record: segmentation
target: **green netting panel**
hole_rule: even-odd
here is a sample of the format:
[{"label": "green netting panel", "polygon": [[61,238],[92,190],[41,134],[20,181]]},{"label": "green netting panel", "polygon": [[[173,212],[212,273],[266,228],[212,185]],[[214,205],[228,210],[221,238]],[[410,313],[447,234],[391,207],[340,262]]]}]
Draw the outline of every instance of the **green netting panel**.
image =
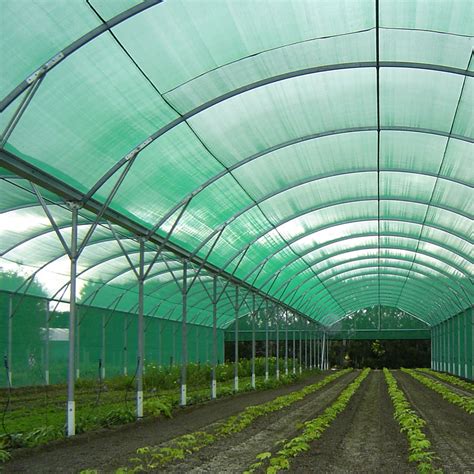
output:
[{"label": "green netting panel", "polygon": [[[463,89],[453,126],[453,133],[465,136],[473,139],[474,137],[473,112],[474,104],[473,94],[474,96],[474,82],[473,78],[467,77],[465,80]],[[471,71],[474,66],[474,62],[471,56]]]},{"label": "green netting panel", "polygon": [[108,20],[117,15],[131,8],[136,5],[141,3],[141,0],[114,0],[112,3],[107,0],[89,0],[89,2],[92,6],[97,12],[104,20]]},{"label": "green netting panel", "polygon": [[474,381],[474,354],[473,350],[474,332],[474,320],[472,307],[467,310],[459,313],[433,327],[431,331],[432,339],[432,368],[439,371],[448,372]]},{"label": "green netting panel", "polygon": [[0,84],[0,94],[2,98],[43,64],[54,56],[62,49],[87,32],[101,24],[100,20],[84,2],[67,2],[67,4],[61,4],[54,0],[45,0],[38,4],[30,5],[27,9],[22,2],[3,2],[2,7],[2,38],[0,49],[0,54],[5,73],[1,75]]},{"label": "green netting panel", "polygon": [[[231,1],[197,3],[179,1],[160,5],[126,22],[113,30],[161,91],[168,91],[206,72],[248,56],[319,38],[339,35],[374,27],[374,10],[370,2],[364,2],[356,5],[347,1],[321,1],[316,11],[312,2],[263,2],[243,1],[237,5]],[[153,52],[148,46],[152,42],[158,42],[162,47]],[[267,18],[264,25],[259,18]],[[181,19],[177,25],[176,18]],[[283,67],[286,61],[281,60]]]},{"label": "green netting panel", "polygon": [[[276,83],[251,91],[223,102],[190,119],[189,123],[218,158],[226,158],[225,164],[229,164],[279,143],[314,133],[335,130],[357,126],[369,126],[375,123],[375,75],[372,69],[357,69],[349,71],[330,72],[305,76]],[[330,111],[327,115],[317,112],[322,109]],[[246,121],[240,120],[243,113]]]},{"label": "green netting panel", "polygon": [[[86,190],[120,158],[145,139],[154,131],[176,116],[136,68],[111,36],[107,34],[99,37],[76,52],[49,73],[8,141],[7,149],[15,151],[28,161],[35,163],[41,162],[44,169],[74,185]],[[42,137],[50,137],[46,142]]]},{"label": "green netting panel", "polygon": [[[16,295],[2,291],[0,295],[1,316],[0,321],[0,352],[7,357],[12,375],[13,386],[36,385],[44,385],[49,370],[49,383],[65,383],[67,373],[68,333],[69,312],[60,310],[55,302],[49,302],[44,298]],[[107,378],[125,374],[132,375],[136,372],[137,358],[137,315],[121,312],[114,309],[78,306],[76,347],[77,351],[76,367],[79,378],[99,379],[99,368],[103,369],[102,375]],[[145,317],[145,364],[166,365],[179,365],[181,361],[181,323],[159,317]],[[188,324],[188,362],[209,362],[212,354],[212,328]],[[219,328],[217,343],[219,360],[223,361],[223,331]],[[6,372],[2,371],[0,381],[2,388],[7,385]],[[11,324],[11,354],[9,350],[9,324]],[[13,316],[9,323],[10,299],[12,303]],[[164,312],[157,315],[164,316]]]},{"label": "green netting panel", "polygon": [[[147,8],[112,28],[116,39],[106,30],[50,69],[7,143],[6,149],[84,193],[151,134],[156,139],[137,155],[110,207],[137,223],[166,236],[187,202],[187,207],[169,240],[227,271],[316,318],[328,321],[375,301],[402,308],[405,303],[432,323],[470,306],[473,299],[471,255],[472,225],[472,97],[473,79],[461,73],[472,69],[472,3],[464,0],[445,2],[380,0],[378,28],[374,1],[321,1],[316,10],[312,2],[275,2],[166,2]],[[90,4],[77,3],[59,11],[55,2],[32,3],[26,11],[10,0],[5,5],[1,53],[6,72],[0,84],[2,98],[51,57],[84,34],[139,2],[93,0]],[[49,295],[67,300],[68,260],[26,181],[1,181],[1,267],[35,277]],[[135,312],[137,300],[136,279],[108,228],[102,222],[79,260],[80,300],[106,308],[117,301],[117,311]],[[158,262],[145,286],[145,311],[180,320],[182,296],[172,277],[182,278],[182,263],[166,252],[167,265]],[[190,317],[205,325],[209,318],[210,276],[206,273],[189,293]],[[67,241],[70,236],[70,215],[60,197],[44,192],[46,199],[63,205],[50,207]],[[136,237],[116,227],[134,265],[138,260]],[[93,197],[104,203],[118,177],[117,172]],[[83,238],[95,217],[81,209],[79,233]],[[232,320],[232,303],[221,305],[221,326]],[[0,122],[4,127],[25,93],[6,108]],[[417,302],[416,291],[431,295],[426,309]],[[349,287],[364,281],[367,291],[348,295]],[[156,247],[146,244],[146,263],[150,262]],[[380,40],[379,55],[376,50],[376,34]],[[381,95],[377,99],[378,70]],[[330,282],[330,293],[320,280]],[[423,291],[428,281],[433,292]]]}]

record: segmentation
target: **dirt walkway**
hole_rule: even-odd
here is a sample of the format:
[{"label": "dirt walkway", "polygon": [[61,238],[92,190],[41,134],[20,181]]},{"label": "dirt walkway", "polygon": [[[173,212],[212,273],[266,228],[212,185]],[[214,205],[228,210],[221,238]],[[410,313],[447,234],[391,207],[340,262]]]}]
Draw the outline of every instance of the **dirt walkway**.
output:
[{"label": "dirt walkway", "polygon": [[56,442],[39,448],[19,450],[14,454],[14,458],[3,466],[3,472],[65,473],[76,473],[83,469],[92,468],[109,471],[126,464],[127,460],[135,454],[137,448],[159,444],[180,435],[201,429],[209,424],[237,413],[248,406],[263,403],[281,395],[284,395],[320,380],[329,373],[310,376],[300,383],[269,390],[243,393],[236,396],[177,410],[172,419],[149,419],[113,429],[79,435],[73,438]]},{"label": "dirt walkway", "polygon": [[405,393],[408,399],[423,418],[427,421],[427,425],[424,429],[428,438],[432,442],[434,450],[440,458],[440,466],[445,472],[468,473],[474,472],[474,416],[468,414],[461,409],[444,400],[441,396],[406,374],[399,371],[393,371],[398,383]]},{"label": "dirt walkway", "polygon": [[373,370],[359,388],[355,394],[344,412],[340,414],[320,439],[313,443],[310,451],[296,458],[291,464],[291,472],[299,473],[306,472],[339,473],[401,473],[416,472],[415,468],[408,463],[408,445],[405,437],[399,431],[399,426],[393,418],[393,408],[387,389],[382,371]]},{"label": "dirt walkway", "polygon": [[251,426],[234,436],[222,439],[185,460],[185,461],[175,465],[164,471],[178,473],[240,473],[244,471],[254,462],[257,454],[274,448],[275,442],[293,436],[297,430],[297,424],[312,418],[334,401],[345,386],[357,376],[357,372],[352,372],[333,382],[289,407],[256,420]]},{"label": "dirt walkway", "polygon": [[461,396],[465,396],[472,397],[474,396],[474,392],[468,390],[449,382],[443,380],[438,378],[435,376],[425,372],[421,371],[417,371],[417,373],[426,377],[445,386],[454,392]]}]

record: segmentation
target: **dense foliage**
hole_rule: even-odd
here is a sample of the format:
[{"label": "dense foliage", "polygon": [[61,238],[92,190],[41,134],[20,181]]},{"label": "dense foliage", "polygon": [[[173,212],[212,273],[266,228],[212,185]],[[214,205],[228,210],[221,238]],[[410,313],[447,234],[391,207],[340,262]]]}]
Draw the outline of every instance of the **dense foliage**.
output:
[{"label": "dense foliage", "polygon": [[347,366],[358,368],[369,367],[375,369],[381,369],[385,367],[395,369],[402,367],[407,367],[411,368],[420,367],[430,367],[430,340],[343,340],[341,341],[331,341],[330,346],[330,365],[340,367]]}]

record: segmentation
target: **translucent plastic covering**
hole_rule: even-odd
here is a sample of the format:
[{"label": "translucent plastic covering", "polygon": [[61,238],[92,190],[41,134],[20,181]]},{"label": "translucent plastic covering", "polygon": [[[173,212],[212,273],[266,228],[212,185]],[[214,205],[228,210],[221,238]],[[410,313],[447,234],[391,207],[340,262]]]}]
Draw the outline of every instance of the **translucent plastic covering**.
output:
[{"label": "translucent plastic covering", "polygon": [[[472,48],[474,4],[469,0],[329,0],[313,1],[272,0],[128,1],[71,1],[59,8],[57,0],[28,3],[6,0],[2,4],[0,53],[3,66],[0,84],[2,130],[6,130],[1,158],[1,267],[36,279],[53,299],[67,299],[69,259],[28,180],[36,182],[66,242],[71,235],[71,213],[65,202],[81,196],[84,206],[79,213],[79,241],[86,236],[102,204],[107,209],[78,261],[80,301],[125,312],[137,310],[137,279],[123,252],[138,266],[138,245],[133,224],[148,236],[144,261],[153,263],[157,242],[166,240],[166,247],[145,280],[145,313],[180,320],[182,308],[183,255],[188,258],[189,310],[192,321],[206,325],[212,323],[211,293],[214,273],[219,275],[218,286],[223,289],[229,275],[295,310],[326,325],[373,305],[393,307],[432,326],[472,306],[472,223],[474,71]],[[236,316],[233,285],[219,303],[219,323],[223,328]],[[236,308],[241,316],[252,310],[251,294],[244,290],[245,301]],[[32,293],[27,283],[11,291]]]}]

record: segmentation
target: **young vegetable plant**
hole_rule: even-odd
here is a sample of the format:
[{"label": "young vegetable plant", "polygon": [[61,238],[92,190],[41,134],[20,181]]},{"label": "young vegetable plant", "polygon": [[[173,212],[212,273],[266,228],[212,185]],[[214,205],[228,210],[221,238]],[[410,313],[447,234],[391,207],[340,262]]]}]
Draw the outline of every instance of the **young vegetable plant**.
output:
[{"label": "young vegetable plant", "polygon": [[474,384],[465,381],[455,376],[450,375],[443,373],[438,372],[427,368],[419,368],[417,370],[425,373],[446,382],[460,387],[467,390],[474,392]]},{"label": "young vegetable plant", "polygon": [[426,424],[425,420],[418,416],[411,407],[404,394],[399,388],[395,379],[388,369],[384,368],[385,379],[388,386],[388,391],[394,407],[394,417],[399,423],[401,432],[406,434],[409,445],[409,462],[417,463],[417,469],[420,474],[435,473],[442,473],[434,467],[433,462],[436,459],[434,451],[430,450],[431,444],[423,432],[422,427]]},{"label": "young vegetable plant", "polygon": [[346,369],[334,373],[314,384],[309,385],[298,391],[293,392],[287,395],[278,397],[268,402],[258,405],[248,407],[238,414],[228,418],[217,427],[214,432],[196,432],[178,437],[163,445],[152,447],[144,447],[137,450],[137,456],[129,460],[133,466],[129,468],[121,468],[120,473],[133,472],[145,472],[160,468],[170,463],[184,459],[188,455],[193,453],[211,444],[220,438],[232,435],[245,429],[256,419],[289,406],[351,371],[353,369]]},{"label": "young vegetable plant", "polygon": [[267,474],[275,474],[279,471],[289,469],[291,459],[310,449],[310,443],[321,437],[324,432],[341,412],[346,408],[350,400],[370,371],[367,367],[357,376],[355,380],[344,389],[333,404],[324,410],[321,415],[311,420],[304,423],[302,433],[288,441],[283,442],[283,448],[278,451],[273,456],[271,452],[260,453],[257,457],[257,461],[250,466],[244,474],[249,474],[255,472],[256,470],[265,468]]},{"label": "young vegetable plant", "polygon": [[441,395],[447,401],[461,408],[470,414],[474,414],[474,396],[461,396],[451,390],[443,384],[416,372],[415,370],[402,368],[401,370],[417,380],[427,387]]}]

